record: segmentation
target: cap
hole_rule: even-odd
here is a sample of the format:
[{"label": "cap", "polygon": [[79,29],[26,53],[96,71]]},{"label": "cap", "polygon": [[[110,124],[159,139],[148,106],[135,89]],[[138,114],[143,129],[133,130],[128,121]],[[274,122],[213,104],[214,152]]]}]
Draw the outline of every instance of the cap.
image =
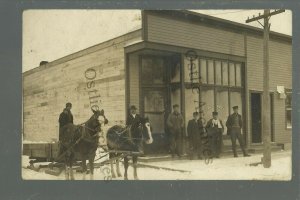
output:
[{"label": "cap", "polygon": [[197,112],[193,112],[193,116],[196,116],[200,114]]},{"label": "cap", "polygon": [[238,109],[238,106],[234,106],[231,108],[235,109]]},{"label": "cap", "polygon": [[66,107],[71,106],[73,105],[69,102],[67,104],[66,102]]},{"label": "cap", "polygon": [[130,110],[137,110],[137,107],[133,105],[131,105],[130,108]]},{"label": "cap", "polygon": [[218,115],[218,112],[215,111],[211,113],[214,115]]}]

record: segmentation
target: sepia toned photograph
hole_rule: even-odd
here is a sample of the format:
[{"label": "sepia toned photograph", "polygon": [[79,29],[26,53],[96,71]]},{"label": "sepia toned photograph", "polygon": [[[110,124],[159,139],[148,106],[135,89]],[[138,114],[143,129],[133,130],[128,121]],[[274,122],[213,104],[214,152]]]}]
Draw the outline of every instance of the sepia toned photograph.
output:
[{"label": "sepia toned photograph", "polygon": [[96,180],[103,181],[126,180],[241,180],[290,181],[292,173],[292,11],[282,9],[244,10],[103,10],[99,9],[81,10],[46,10],[27,10],[23,11],[22,43],[22,86],[23,90],[22,135],[22,161],[21,172],[23,180]]}]

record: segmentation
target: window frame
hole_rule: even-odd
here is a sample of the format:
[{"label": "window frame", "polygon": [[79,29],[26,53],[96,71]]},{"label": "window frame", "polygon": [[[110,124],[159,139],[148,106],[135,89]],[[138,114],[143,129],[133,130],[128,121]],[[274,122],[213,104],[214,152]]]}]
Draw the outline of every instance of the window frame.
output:
[{"label": "window frame", "polygon": [[[292,130],[292,110],[293,110],[292,105],[292,89],[287,89],[286,87],[285,92],[286,96],[285,103],[285,109],[284,113],[285,119],[285,129],[288,130]],[[288,127],[287,112],[288,111],[290,111],[291,113],[291,120],[290,124],[291,122],[291,127]],[[291,96],[291,103],[290,108],[288,108],[287,103],[287,94],[290,94]]]}]

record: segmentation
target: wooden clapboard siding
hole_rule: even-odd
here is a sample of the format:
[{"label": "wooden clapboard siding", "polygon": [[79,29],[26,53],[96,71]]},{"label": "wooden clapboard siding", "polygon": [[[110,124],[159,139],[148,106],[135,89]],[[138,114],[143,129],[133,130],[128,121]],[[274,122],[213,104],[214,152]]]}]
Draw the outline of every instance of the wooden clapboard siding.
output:
[{"label": "wooden clapboard siding", "polygon": [[185,47],[228,54],[242,56],[244,56],[244,40],[243,35],[234,32],[223,30],[222,28],[214,27],[210,27],[206,25],[198,23],[196,24],[188,21],[180,20],[176,20],[171,18],[152,15],[148,13],[147,18],[147,37],[148,41]]},{"label": "wooden clapboard siding", "polygon": [[[77,124],[84,122],[91,116],[90,103],[89,97],[101,95],[101,103],[98,103],[100,109],[104,109],[111,125],[125,123],[125,84],[124,51],[124,46],[136,40],[140,40],[142,31],[138,30],[119,37],[70,55],[24,73],[23,76],[23,86],[24,140],[35,141],[49,141],[58,139],[58,117],[64,107],[66,102],[72,102],[73,105],[72,112],[74,116],[74,123]],[[87,90],[87,81],[85,77],[85,71],[90,68],[96,70],[95,86],[96,92],[88,94],[91,89]]]},{"label": "wooden clapboard siding", "polygon": [[[274,125],[275,142],[282,143],[291,143],[291,130],[286,129],[285,106],[285,100],[279,98],[277,92],[276,94],[276,89],[278,85],[286,86],[284,87],[291,89],[292,85],[292,47],[291,43],[281,41],[277,40],[269,40],[269,69],[270,73],[269,76],[270,80],[269,84],[270,88],[270,92],[275,92],[274,99]],[[260,37],[256,37],[248,35],[246,40],[248,45],[246,47],[247,51],[246,55],[247,65],[247,72],[248,92],[249,96],[250,94],[249,90],[258,91],[263,91],[263,40],[262,36]],[[251,135],[251,116],[250,107],[248,107],[248,131]]]},{"label": "wooden clapboard siding", "polygon": [[129,55],[129,86],[130,90],[129,105],[134,105],[138,108],[140,108],[140,97],[139,84],[140,86],[139,79],[139,55],[135,53]]}]

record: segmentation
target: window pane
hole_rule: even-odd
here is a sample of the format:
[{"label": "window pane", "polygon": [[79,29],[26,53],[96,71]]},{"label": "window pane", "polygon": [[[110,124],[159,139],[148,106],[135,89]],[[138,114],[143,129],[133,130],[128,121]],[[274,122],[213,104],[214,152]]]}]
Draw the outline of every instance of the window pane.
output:
[{"label": "window pane", "polygon": [[[185,82],[199,82],[199,66],[198,59],[194,60],[191,65],[190,59],[189,61],[186,57],[184,60],[185,79]],[[192,64],[192,69],[191,67]]]},{"label": "window pane", "polygon": [[186,89],[185,92],[185,117],[186,121],[187,121],[193,118],[192,112],[199,111],[199,95],[197,91],[195,90],[190,89]]},{"label": "window pane", "polygon": [[164,95],[162,91],[146,91],[144,98],[144,111],[147,112],[163,112],[164,110]]},{"label": "window pane", "polygon": [[207,71],[206,64],[206,60],[202,59],[200,61],[200,69],[201,73],[200,71],[201,82],[205,84],[207,83]]},{"label": "window pane", "polygon": [[153,134],[158,133],[164,133],[165,131],[165,126],[164,128],[165,120],[164,113],[156,114],[145,113],[145,117],[148,117],[150,124],[151,122],[151,127],[153,128],[152,132]]},{"label": "window pane", "polygon": [[222,71],[223,85],[228,85],[228,63],[226,62],[222,62]]},{"label": "window pane", "polygon": [[219,119],[221,119],[223,121],[224,125],[224,133],[222,134],[226,134],[227,133],[227,129],[225,125],[225,123],[229,114],[228,112],[229,110],[228,93],[228,91],[226,90],[219,90],[221,91],[217,91],[216,96],[216,101],[217,105],[216,106],[219,113]]},{"label": "window pane", "polygon": [[231,108],[230,109],[232,114],[233,112],[232,107],[234,106],[238,106],[239,108],[239,112],[242,116],[243,115],[242,110],[243,112],[242,105],[242,97],[241,92],[230,92],[230,104]]},{"label": "window pane", "polygon": [[175,63],[171,65],[171,83],[179,83],[180,81],[180,69],[181,65],[180,67],[180,62],[176,63]]},{"label": "window pane", "polygon": [[208,84],[214,84],[214,65],[212,60],[208,60]]},{"label": "window pane", "polygon": [[171,88],[171,106],[173,106],[175,104],[181,105],[181,92],[180,87],[173,87],[175,88]]},{"label": "window pane", "polygon": [[164,69],[164,62],[162,58],[143,58],[142,61],[142,83],[147,84],[152,84],[150,83],[157,84],[161,84],[165,82],[165,79],[164,74],[165,76]]},{"label": "window pane", "polygon": [[287,110],[286,113],[286,118],[287,128],[292,128],[292,114],[291,116],[292,111],[291,110]]},{"label": "window pane", "polygon": [[291,108],[292,106],[292,93],[288,92],[286,92],[286,101],[285,99],[286,103],[286,108]]},{"label": "window pane", "polygon": [[215,68],[216,72],[215,70],[216,76],[216,83],[217,85],[221,85],[221,81],[222,75],[221,76],[222,71],[221,66],[221,62],[219,61],[215,61]]},{"label": "window pane", "polygon": [[231,86],[235,86],[235,68],[233,63],[229,63],[229,85]]},{"label": "window pane", "polygon": [[204,89],[202,90],[201,91],[201,102],[205,103],[205,104],[202,108],[206,117],[206,120],[208,120],[208,119],[211,115],[211,114],[214,110],[214,90],[212,89]]},{"label": "window pane", "polygon": [[241,73],[241,64],[236,64],[236,86],[241,86],[241,76],[242,78]]}]

